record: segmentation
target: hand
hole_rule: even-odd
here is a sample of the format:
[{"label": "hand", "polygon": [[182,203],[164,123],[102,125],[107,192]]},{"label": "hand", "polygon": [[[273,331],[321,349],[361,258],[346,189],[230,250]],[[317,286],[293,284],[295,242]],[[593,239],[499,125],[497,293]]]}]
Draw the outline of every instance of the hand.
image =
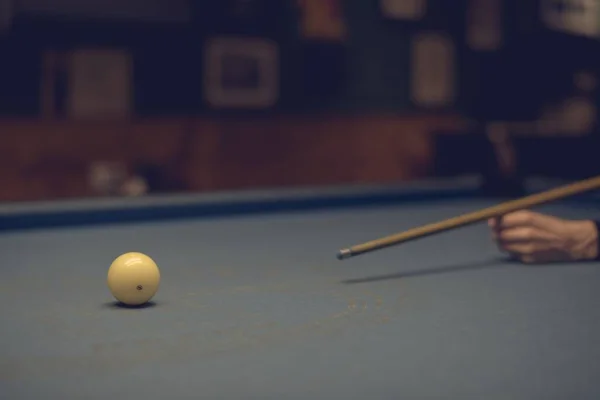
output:
[{"label": "hand", "polygon": [[491,229],[493,238],[501,250],[508,253],[520,261],[528,264],[588,260],[595,259],[598,254],[598,233],[595,224],[591,221],[582,220],[578,221],[562,219],[530,211],[518,211],[488,221]]}]

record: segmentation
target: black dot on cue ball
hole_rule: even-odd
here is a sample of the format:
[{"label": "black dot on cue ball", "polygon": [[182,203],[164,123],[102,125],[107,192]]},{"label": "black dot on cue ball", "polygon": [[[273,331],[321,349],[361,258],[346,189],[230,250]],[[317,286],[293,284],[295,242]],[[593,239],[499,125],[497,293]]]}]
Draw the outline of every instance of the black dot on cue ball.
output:
[{"label": "black dot on cue ball", "polygon": [[140,285],[139,285],[135,288],[139,291],[140,291],[144,288]]}]

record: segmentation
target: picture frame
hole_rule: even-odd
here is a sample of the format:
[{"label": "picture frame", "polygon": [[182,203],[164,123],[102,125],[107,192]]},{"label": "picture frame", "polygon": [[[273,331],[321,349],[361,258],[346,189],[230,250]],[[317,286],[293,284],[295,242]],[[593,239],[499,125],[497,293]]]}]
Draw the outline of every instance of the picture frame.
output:
[{"label": "picture frame", "polygon": [[411,62],[411,69],[410,90],[412,102],[420,107],[431,108],[444,108],[453,106],[457,96],[457,87],[456,75],[457,71],[456,48],[455,43],[449,35],[437,32],[424,31],[416,34],[412,37],[410,58]]},{"label": "picture frame", "polygon": [[13,0],[0,0],[0,36],[9,32],[11,28],[12,23],[13,11]]},{"label": "picture frame", "polygon": [[594,38],[600,38],[600,3],[596,0],[541,0],[540,11],[542,21],[549,29],[573,35]]},{"label": "picture frame", "polygon": [[131,116],[133,105],[133,63],[131,55],[128,51],[119,49],[90,48],[74,50],[67,55],[67,93],[66,110],[69,117],[77,119],[123,119]]},{"label": "picture frame", "polygon": [[203,91],[205,100],[212,108],[228,108],[265,109],[275,106],[279,97],[279,57],[277,44],[273,40],[258,38],[234,37],[216,37],[207,41],[205,49],[204,61]]},{"label": "picture frame", "polygon": [[300,16],[300,34],[303,39],[308,41],[312,40],[337,42],[340,43],[345,41],[347,37],[347,23],[345,19],[344,4],[344,0],[297,0],[297,4]]},{"label": "picture frame", "polygon": [[477,51],[494,51],[499,49],[503,43],[503,0],[469,0],[467,11],[466,41],[470,49]]},{"label": "picture frame", "polygon": [[380,0],[379,4],[382,15],[387,19],[394,20],[417,21],[423,19],[426,13],[427,7],[427,0]]}]

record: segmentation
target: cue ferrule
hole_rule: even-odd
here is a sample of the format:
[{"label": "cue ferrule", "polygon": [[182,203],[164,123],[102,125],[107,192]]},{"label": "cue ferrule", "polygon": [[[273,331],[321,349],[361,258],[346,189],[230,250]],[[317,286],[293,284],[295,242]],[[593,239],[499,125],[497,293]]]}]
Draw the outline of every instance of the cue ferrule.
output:
[{"label": "cue ferrule", "polygon": [[351,249],[343,249],[338,252],[337,258],[340,260],[346,259],[352,257],[353,254],[352,253]]}]

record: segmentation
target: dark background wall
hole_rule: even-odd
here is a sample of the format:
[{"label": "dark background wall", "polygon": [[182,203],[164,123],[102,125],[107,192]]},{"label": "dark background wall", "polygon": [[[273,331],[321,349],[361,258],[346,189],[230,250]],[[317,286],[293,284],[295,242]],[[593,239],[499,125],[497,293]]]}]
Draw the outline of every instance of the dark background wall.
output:
[{"label": "dark background wall", "polygon": [[[558,108],[562,102],[578,94],[574,78],[580,70],[597,79],[600,51],[597,39],[550,28],[542,22],[537,1],[501,0],[501,46],[490,51],[471,47],[467,35],[472,7],[491,0],[429,0],[425,17],[416,21],[400,21],[384,17],[378,0],[340,0],[342,19],[346,28],[342,40],[322,40],[302,36],[302,15],[296,1],[271,0],[253,1],[125,1],[25,0],[3,1],[4,9],[12,10],[11,26],[0,35],[0,177],[5,183],[0,198],[10,200],[89,196],[89,167],[98,161],[117,161],[132,171],[141,164],[151,164],[162,173],[163,181],[178,182],[177,190],[216,190],[236,188],[410,180],[442,172],[446,175],[481,171],[481,159],[490,156],[481,144],[487,122],[498,121],[527,123],[516,138],[526,173],[578,176],[595,171],[596,124],[575,133],[563,130],[560,123],[549,123],[556,128],[541,134],[535,122],[548,106]],[[279,95],[275,105],[261,109],[214,109],[203,96],[204,52],[210,39],[218,36],[257,37],[275,41],[279,50]],[[124,49],[133,58],[133,101],[131,113],[122,119],[72,119],[67,110],[68,72],[64,67],[69,51],[82,48]],[[411,89],[421,68],[414,70],[413,42],[421,34],[443,35],[451,44],[455,63],[451,71],[455,93],[449,102],[432,106],[415,103]],[[253,12],[237,14],[231,10],[248,3]],[[598,104],[596,88],[583,96]]]},{"label": "dark background wall", "polygon": [[420,32],[441,32],[449,36],[455,46],[457,66],[456,71],[457,87],[460,87],[460,55],[463,51],[464,9],[458,4],[436,0],[427,5],[429,14],[423,24],[405,23],[384,19],[378,0],[347,0],[343,2],[344,21],[348,32],[342,43],[306,40],[300,36],[301,13],[294,1],[264,1],[268,23],[243,29],[224,10],[231,1],[189,3],[173,1],[79,2],[64,0],[50,3],[42,0],[20,0],[15,6],[15,18],[13,22],[12,46],[6,44],[4,53],[9,61],[4,74],[20,80],[18,87],[3,91],[3,96],[13,98],[16,91],[30,91],[31,104],[27,106],[29,113],[35,113],[39,102],[33,102],[41,85],[33,84],[40,76],[39,66],[43,51],[53,47],[98,46],[125,46],[133,52],[136,62],[137,85],[144,96],[137,101],[139,112],[151,114],[196,111],[210,111],[201,102],[202,53],[205,40],[216,35],[253,35],[272,38],[278,42],[281,59],[281,98],[277,109],[288,112],[320,109],[363,111],[383,110],[397,112],[416,112],[410,98],[411,60],[411,40]]}]

